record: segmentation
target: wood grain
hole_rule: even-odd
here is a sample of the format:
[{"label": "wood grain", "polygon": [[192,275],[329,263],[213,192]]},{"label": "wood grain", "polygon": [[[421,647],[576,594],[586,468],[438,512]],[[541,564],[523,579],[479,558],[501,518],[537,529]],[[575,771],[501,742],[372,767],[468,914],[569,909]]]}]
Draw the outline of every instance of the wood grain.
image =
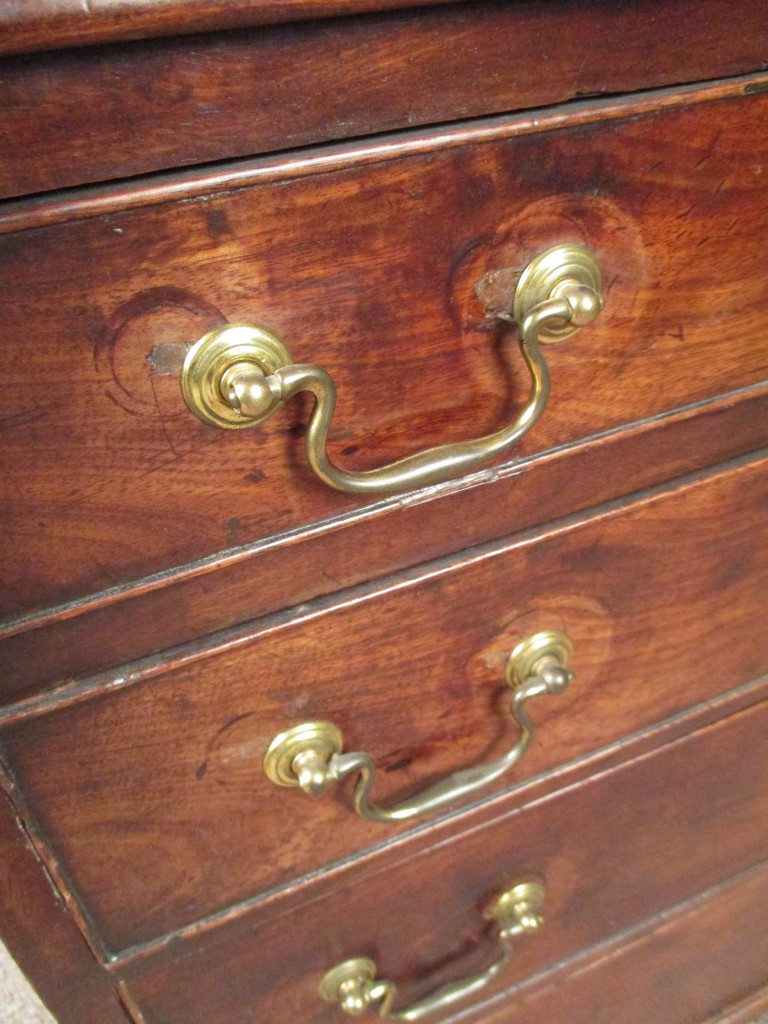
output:
[{"label": "wood grain", "polygon": [[25,621],[21,627],[0,630],[0,691],[3,701],[13,704],[0,714],[13,715],[46,700],[52,683],[59,695],[83,685],[92,690],[113,685],[113,667],[317,598],[402,569],[562,517],[678,476],[682,470],[697,471],[764,444],[768,419],[768,387],[749,390],[564,449],[555,450],[523,467],[478,475],[455,489],[445,488],[404,503],[397,499],[264,546],[256,546],[125,589],[118,589]]},{"label": "wood grain", "polygon": [[[553,797],[510,814],[500,801],[493,818],[474,830],[461,820],[434,831],[432,849],[412,856],[380,856],[378,869],[324,889],[317,882],[286,896],[280,911],[269,917],[255,909],[231,925],[174,943],[166,950],[118,968],[149,1024],[223,1024],[240,1019],[333,1024],[340,1010],[319,1000],[316,987],[325,969],[355,954],[373,956],[382,976],[401,980],[404,1002],[447,980],[487,962],[494,949],[483,938],[482,910],[501,887],[523,877],[542,877],[547,887],[546,923],[535,936],[518,942],[506,976],[490,993],[506,988],[711,887],[765,859],[768,849],[768,760],[764,757],[768,704],[763,704]],[[674,979],[676,965],[697,965],[690,947],[673,953],[668,946],[654,982],[663,987],[666,969]],[[737,962],[743,954],[737,923],[732,948],[720,933],[721,955]],[[763,972],[765,961],[747,953],[743,977]],[[627,971],[637,984],[644,975],[641,955]],[[765,928],[753,915],[748,926],[764,944]],[[681,991],[690,990],[695,973],[689,974]]]},{"label": "wood grain", "polygon": [[3,896],[0,906],[0,928],[4,942],[9,948],[14,958],[33,981],[42,999],[55,1009],[58,1024],[129,1024],[116,994],[113,979],[98,964],[56,890],[44,872],[5,792],[0,788],[0,890]]},{"label": "wood grain", "polygon": [[376,797],[385,802],[419,790],[440,775],[502,755],[517,735],[508,715],[503,677],[507,653],[525,636],[543,628],[564,628],[575,645],[576,680],[565,696],[540,700],[533,711],[540,737],[506,787],[589,753],[768,672],[764,598],[768,582],[768,549],[762,540],[768,493],[768,458],[690,484],[535,537],[502,543],[345,596],[341,604],[326,603],[227,637],[215,648],[123,667],[106,692],[85,702],[10,724],[2,731],[3,756],[57,860],[111,950],[146,940],[382,842],[399,830],[363,822],[351,812],[346,786],[314,801],[268,782],[260,766],[271,737],[302,720],[330,720],[344,729],[347,750],[367,749],[381,768]]},{"label": "wood grain", "polygon": [[[553,399],[542,421],[519,449],[526,456],[765,379],[766,364],[759,337],[768,288],[763,272],[768,222],[762,166],[767,95],[754,96],[636,119],[474,145],[200,200],[5,236],[1,243],[7,365],[0,455],[7,482],[4,498],[4,612],[9,616],[126,582],[333,516],[355,507],[354,500],[327,490],[307,470],[302,449],[307,406],[299,399],[258,430],[232,434],[199,424],[183,406],[177,374],[156,358],[161,347],[189,342],[223,320],[260,320],[285,337],[297,359],[324,363],[338,382],[340,400],[332,442],[334,458],[360,469],[429,445],[494,429],[514,415],[528,389],[513,340],[488,327],[473,289],[491,267],[521,267],[532,254],[555,241],[584,240],[596,250],[605,269],[608,306],[598,322],[571,342],[551,350]],[[46,288],[40,290],[38,268],[46,267]]]},{"label": "wood grain", "polygon": [[764,72],[722,80],[646,91],[638,94],[596,98],[536,110],[387,134],[377,137],[248,158],[160,174],[5,201],[0,207],[0,234],[112,214],[140,207],[157,206],[170,201],[216,195],[251,186],[290,180],[366,164],[376,164],[401,157],[460,147],[472,142],[485,143],[510,137],[633,117],[650,116],[694,104],[738,98],[768,91],[768,76]]},{"label": "wood grain", "polygon": [[[0,132],[15,143],[0,150],[0,196],[7,197],[346,138],[559,103],[591,95],[604,95],[742,74],[763,68],[768,47],[768,23],[761,0],[747,0],[739,5],[739,31],[732,31],[733,7],[722,0],[645,0],[633,3],[569,5],[567,33],[561,32],[564,4],[529,0],[513,3],[473,2],[335,20],[331,32],[326,21],[72,51],[58,50],[66,36],[57,36],[57,51],[5,60],[0,65]],[[0,47],[21,44],[18,25],[3,34],[3,20],[12,17],[13,4],[0,4]],[[236,4],[215,5],[217,16],[233,18]],[[686,47],[678,46],[677,25],[686,23]],[[557,60],[542,59],[556,37]],[[90,30],[97,20],[91,3]],[[339,82],[354,83],[354,88],[339,88]]]}]

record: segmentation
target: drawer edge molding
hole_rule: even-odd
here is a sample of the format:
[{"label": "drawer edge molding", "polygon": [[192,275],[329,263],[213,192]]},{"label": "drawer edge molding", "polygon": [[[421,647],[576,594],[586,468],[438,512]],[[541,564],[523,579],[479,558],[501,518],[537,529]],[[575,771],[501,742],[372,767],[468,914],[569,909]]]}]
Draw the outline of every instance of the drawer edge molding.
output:
[{"label": "drawer edge molding", "polygon": [[[581,510],[569,516],[554,519],[539,527],[521,531],[510,537],[494,538],[465,551],[463,561],[454,552],[420,565],[407,567],[378,582],[376,586],[356,585],[318,597],[310,602],[204,635],[151,654],[128,659],[118,667],[64,680],[59,686],[20,697],[0,705],[0,723],[6,723],[32,717],[87,700],[96,695],[135,685],[189,663],[250,642],[254,639],[318,617],[336,609],[366,602],[379,595],[413,586],[425,579],[451,572],[456,567],[483,560],[501,551],[527,546],[555,533],[578,528],[587,522],[608,519],[620,514],[629,502],[622,496],[605,502],[597,508]],[[671,492],[680,493],[733,473],[746,476],[758,471],[768,457],[768,448],[761,449],[644,489],[632,495],[631,502],[638,507],[655,503]],[[126,605],[119,603],[107,607],[124,621]],[[40,641],[37,631],[20,636],[29,640],[32,650]],[[88,618],[84,617],[83,624],[87,632]]]},{"label": "drawer edge molding", "polygon": [[287,154],[226,162],[224,166],[202,172],[199,168],[149,176],[139,183],[129,180],[101,186],[80,186],[52,194],[0,203],[0,235],[39,228],[63,222],[95,218],[131,209],[200,198],[247,189],[255,185],[341,171],[353,166],[370,165],[439,151],[561,129],[574,129],[594,123],[658,116],[668,111],[699,104],[742,99],[748,95],[768,92],[768,75],[761,72],[712,82],[651,90],[636,96],[573,101],[552,107],[518,114],[485,117],[448,128],[444,126],[393,133],[378,141],[352,141]]},{"label": "drawer edge molding", "polygon": [[[753,426],[763,415],[763,406],[768,407],[768,380],[670,410],[662,414],[625,424],[560,446],[412,494],[384,498],[361,508],[274,535],[243,546],[235,547],[87,595],[61,602],[0,621],[0,643],[104,609],[127,600],[133,600],[188,583],[217,570],[235,569],[268,552],[282,551],[341,530],[364,526],[367,522],[428,505],[440,499],[447,499],[494,484],[510,485],[513,479],[518,480],[523,472],[547,468],[563,457],[587,457],[593,452],[611,445],[623,446],[644,437],[650,430],[690,430],[702,416],[728,421],[719,433],[727,440],[738,433],[734,444],[703,453],[693,437],[689,443],[696,448],[674,460],[675,467],[682,458],[695,464],[681,479],[682,483],[693,474],[717,467],[751,453],[759,454],[765,446],[765,435],[761,430],[738,431],[738,424],[729,424],[741,404],[756,403],[757,409],[745,418]],[[650,486],[664,487],[679,474],[664,466],[658,453],[652,478],[629,481],[629,488],[579,505],[573,513],[594,509],[624,495],[639,494]],[[561,519],[563,515],[544,512],[543,517],[482,538],[482,544]],[[688,438],[664,447],[679,450]],[[255,618],[279,609],[273,608],[244,617]],[[172,640],[162,646],[171,647]]]}]

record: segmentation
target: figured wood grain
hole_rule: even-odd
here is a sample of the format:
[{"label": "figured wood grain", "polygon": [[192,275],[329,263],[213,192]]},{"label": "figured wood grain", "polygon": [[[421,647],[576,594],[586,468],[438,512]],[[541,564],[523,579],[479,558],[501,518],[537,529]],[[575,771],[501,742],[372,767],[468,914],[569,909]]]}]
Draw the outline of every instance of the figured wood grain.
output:
[{"label": "figured wood grain", "polygon": [[16,714],[44,699],[52,683],[61,694],[88,676],[88,687],[111,686],[116,674],[110,668],[361,583],[374,578],[576,512],[678,476],[683,470],[694,472],[765,444],[768,415],[768,389],[762,386],[567,448],[555,450],[525,466],[488,474],[482,472],[457,489],[445,488],[404,503],[397,499],[264,546],[247,548],[127,589],[117,589],[0,630],[0,694],[11,706],[0,714]]},{"label": "figured wood grain", "polygon": [[589,753],[768,672],[764,601],[768,578],[768,550],[763,540],[768,491],[768,459],[764,458],[553,530],[548,535],[493,545],[391,580],[384,588],[365,587],[293,617],[279,617],[251,633],[240,631],[207,651],[195,644],[186,656],[125,667],[105,692],[89,700],[10,724],[1,733],[3,755],[34,819],[107,946],[114,950],[144,941],[380,843],[399,830],[363,822],[351,812],[347,786],[314,800],[270,784],[260,766],[271,737],[302,720],[329,720],[343,728],[347,750],[367,750],[380,767],[375,797],[384,803],[417,791],[439,776],[501,755],[516,738],[503,679],[506,656],[521,638],[540,629],[562,628],[574,641],[576,679],[567,695],[538,701],[532,710],[540,736],[506,786]]},{"label": "figured wood grain", "polygon": [[98,964],[56,890],[44,872],[6,793],[0,788],[0,931],[14,958],[32,980],[42,999],[55,1009],[58,1024],[128,1024],[128,1019],[115,993],[115,983],[103,967]]},{"label": "figured wood grain", "polygon": [[[546,923],[534,937],[516,942],[514,959],[489,993],[506,988],[711,887],[765,859],[768,849],[768,760],[764,757],[768,704],[764,703],[558,795],[508,814],[500,801],[494,818],[475,830],[460,819],[435,831],[432,848],[409,857],[379,857],[378,870],[322,890],[318,880],[287,896],[273,917],[254,910],[234,924],[179,940],[155,955],[118,967],[149,1024],[221,1024],[240,1019],[333,1024],[340,1011],[319,999],[316,985],[329,966],[350,956],[369,955],[376,961],[381,976],[401,980],[404,1003],[455,976],[476,969],[493,955],[493,945],[483,940],[483,909],[499,889],[522,877],[540,877],[547,887]],[[735,927],[733,951],[722,955],[738,958],[743,938]],[[685,959],[695,965],[696,957],[686,948]]]},{"label": "figured wood grain", "polygon": [[[528,388],[513,337],[489,326],[473,290],[479,277],[496,266],[517,267],[553,241],[581,240],[595,248],[605,269],[607,306],[599,321],[572,341],[550,351],[554,396],[541,423],[519,448],[525,456],[765,379],[766,365],[759,338],[768,287],[763,272],[768,223],[763,123],[768,97],[757,95],[634,119],[466,146],[222,195],[4,236],[1,248],[8,364],[2,414],[5,615],[12,615],[116,585],[355,508],[354,500],[326,489],[308,471],[302,450],[308,403],[298,399],[258,430],[230,433],[198,423],[183,405],[177,377],[162,354],[226,320],[262,321],[283,336],[298,358],[325,364],[338,383],[340,399],[331,445],[333,456],[352,468],[364,468],[430,445],[492,430],[513,416]],[[56,387],[30,399],[28,380]],[[39,288],[39,266],[46,266],[46,288]]]},{"label": "figured wood grain", "polygon": [[[563,4],[523,0],[515,3],[478,2],[335,20],[331,32],[326,21],[71,51],[48,52],[0,62],[0,133],[15,143],[0,150],[0,196],[7,197],[322,142],[558,103],[589,95],[610,94],[747,73],[766,66],[768,23],[761,0],[740,3],[738,32],[734,32],[732,6],[720,0],[655,0],[615,5],[578,4],[568,7],[568,32],[562,33]],[[2,34],[3,15],[9,17],[8,3],[0,7],[0,50],[18,38],[12,30]],[[677,25],[687,24],[685,48],[678,45]],[[216,6],[218,13],[233,16],[231,4]],[[553,47],[558,60],[541,59]]]}]

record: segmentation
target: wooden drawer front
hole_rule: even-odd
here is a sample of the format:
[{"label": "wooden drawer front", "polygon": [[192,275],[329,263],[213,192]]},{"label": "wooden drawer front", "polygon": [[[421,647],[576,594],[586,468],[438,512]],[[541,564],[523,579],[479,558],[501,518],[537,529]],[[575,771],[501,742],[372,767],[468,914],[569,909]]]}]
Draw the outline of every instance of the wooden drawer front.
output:
[{"label": "wooden drawer front", "polygon": [[[563,11],[535,0],[519,0],[512,6],[489,0],[300,25],[155,41],[150,47],[142,44],[38,54],[0,64],[0,133],[17,144],[0,151],[0,196],[16,195],[326,141],[511,110],[528,109],[592,94],[616,93],[738,74],[764,68],[768,31],[761,0],[741,0],[736,31],[733,12],[725,0],[639,0],[627,7],[582,2],[568,11],[568,32],[562,32]],[[22,24],[0,4],[0,51],[60,47],[66,43],[60,8],[52,31],[35,32],[35,24]],[[66,41],[90,40],[97,31],[90,13]],[[557,60],[541,61],[542,41],[558,36]],[[216,20],[225,9],[227,28],[231,23],[231,4],[208,6]],[[162,26],[166,33],[192,30],[186,9],[184,26]],[[129,34],[138,31],[135,4],[131,2]],[[686,24],[686,47],[679,47],[677,27]],[[246,20],[257,18],[260,7],[244,6]],[[110,9],[108,35],[116,26]]]},{"label": "wooden drawer front", "polygon": [[542,1024],[617,1024],[646,1024],[650,1021],[676,1024],[765,1024],[768,1004],[768,916],[768,866],[763,864],[701,895],[660,920],[656,919],[613,942],[601,944],[586,954],[517,988],[508,998],[495,999],[492,1010],[460,1016],[464,1024]]},{"label": "wooden drawer front", "polygon": [[[409,857],[407,846],[364,870],[351,868],[348,882],[337,878],[332,890],[320,896],[314,884],[268,916],[253,912],[210,932],[190,936],[153,961],[137,962],[124,970],[130,989],[148,1024],[226,1024],[261,1021],[337,1024],[346,1019],[337,1007],[323,1004],[316,992],[322,974],[340,960],[363,955],[374,958],[380,976],[400,981],[403,1004],[443,982],[474,970],[494,957],[494,945],[482,938],[482,910],[499,890],[529,875],[541,877],[547,887],[546,920],[537,934],[516,940],[513,960],[495,990],[519,981],[706,889],[768,857],[768,703],[764,703],[560,794],[508,814],[500,801],[493,815],[465,830],[455,823],[437,830],[434,846]],[[311,830],[312,839],[322,843],[323,833]]]},{"label": "wooden drawer front", "polygon": [[[491,329],[473,289],[490,269],[521,268],[535,253],[559,241],[585,241],[599,256],[606,278],[607,307],[599,320],[570,341],[547,350],[554,384],[548,410],[518,451],[530,454],[761,380],[766,374],[763,346],[768,226],[768,176],[761,173],[766,158],[768,98],[732,84],[736,97],[713,101],[710,90],[648,118],[652,106],[606,104],[574,114],[574,124],[536,134],[522,117],[361,151],[294,158],[279,168],[257,165],[229,181],[219,177],[187,200],[107,212],[110,204],[69,208],[73,219],[89,209],[105,214],[10,234],[0,241],[5,357],[0,460],[9,481],[2,498],[4,612],[9,615],[87,593],[333,516],[360,503],[319,483],[306,466],[302,442],[310,403],[296,399],[254,431],[223,431],[198,422],[183,405],[178,378],[183,346],[224,321],[259,321],[282,336],[299,362],[320,362],[337,381],[340,399],[331,443],[333,458],[351,468],[366,468],[440,442],[465,439],[502,427],[526,401],[529,385],[513,333]],[[174,195],[171,186],[157,185],[159,198]],[[131,198],[152,203],[151,189]],[[498,512],[512,526],[515,510]]]},{"label": "wooden drawer front", "polygon": [[436,564],[382,588],[350,593],[344,604],[308,608],[303,617],[268,620],[255,633],[232,635],[216,648],[123,668],[107,692],[67,708],[7,725],[1,736],[4,760],[108,947],[115,950],[140,942],[384,841],[398,829],[362,821],[351,810],[347,784],[316,798],[273,785],[261,772],[265,748],[277,733],[307,720],[329,720],[343,728],[347,750],[368,750],[380,768],[374,797],[391,802],[452,771],[501,756],[517,737],[503,680],[507,655],[522,637],[548,627],[564,629],[573,640],[575,678],[567,693],[529,703],[539,735],[506,785],[567,762],[768,672],[764,595],[768,586],[768,548],[764,543],[768,458],[756,461],[538,537],[476,551],[471,559]]},{"label": "wooden drawer front", "polygon": [[688,903],[677,911],[636,930],[621,942],[602,945],[587,955],[518,989],[506,1000],[497,1000],[492,1011],[460,1018],[464,1024],[528,1024],[617,1024],[646,1024],[650,1021],[676,1024],[765,1024],[768,1007],[768,991],[762,990],[768,983],[768,866],[762,865]]}]

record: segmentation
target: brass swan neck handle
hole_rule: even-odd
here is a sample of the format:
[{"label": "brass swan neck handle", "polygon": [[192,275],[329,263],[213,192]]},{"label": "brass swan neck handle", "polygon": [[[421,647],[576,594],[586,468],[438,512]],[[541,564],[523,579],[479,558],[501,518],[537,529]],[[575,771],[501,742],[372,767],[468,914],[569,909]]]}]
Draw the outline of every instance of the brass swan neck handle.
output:
[{"label": "brass swan neck handle", "polygon": [[319,995],[328,1002],[337,1002],[344,1012],[356,1016],[373,1007],[384,1020],[416,1021],[467,998],[487,985],[505,968],[512,954],[511,941],[516,937],[535,932],[543,922],[539,912],[544,898],[544,886],[536,880],[517,883],[498,897],[488,913],[496,923],[498,956],[483,970],[449,983],[402,1010],[392,1010],[397,994],[397,986],[392,981],[376,979],[376,963],[367,957],[357,957],[342,962],[327,972],[320,983]]},{"label": "brass swan neck handle", "polygon": [[510,750],[495,762],[458,771],[439,781],[424,791],[393,806],[384,807],[371,802],[371,792],[378,772],[374,760],[367,752],[343,753],[343,735],[334,723],[319,721],[301,723],[276,736],[269,745],[263,765],[266,776],[277,785],[298,787],[311,796],[323,793],[331,783],[336,783],[353,774],[359,775],[353,791],[353,805],[357,814],[364,819],[381,823],[402,822],[436,812],[467,798],[488,786],[511,770],[520,760],[529,747],[534,736],[534,727],[525,707],[528,700],[544,694],[556,695],[566,691],[572,676],[568,666],[573,648],[567,636],[559,631],[544,631],[527,638],[514,649],[507,663],[506,682],[514,690],[510,703],[510,710],[520,729],[518,737]]},{"label": "brass swan neck handle", "polygon": [[550,392],[550,373],[539,344],[563,339],[594,320],[603,307],[601,270],[591,253],[583,246],[567,245],[551,248],[534,259],[520,277],[511,312],[503,311],[497,314],[500,320],[518,325],[521,351],[532,378],[528,401],[512,423],[494,433],[480,438],[433,447],[371,470],[350,472],[332,463],[327,453],[327,440],[336,403],[336,386],[323,366],[295,363],[281,339],[265,328],[249,324],[231,324],[211,330],[188,351],[182,372],[182,391],[189,409],[204,422],[229,429],[240,429],[261,423],[297,393],[308,391],[316,398],[306,435],[307,459],[315,472],[327,485],[342,491],[361,494],[387,494],[436,484],[468,471],[505,452],[535,424],[544,411]]}]

